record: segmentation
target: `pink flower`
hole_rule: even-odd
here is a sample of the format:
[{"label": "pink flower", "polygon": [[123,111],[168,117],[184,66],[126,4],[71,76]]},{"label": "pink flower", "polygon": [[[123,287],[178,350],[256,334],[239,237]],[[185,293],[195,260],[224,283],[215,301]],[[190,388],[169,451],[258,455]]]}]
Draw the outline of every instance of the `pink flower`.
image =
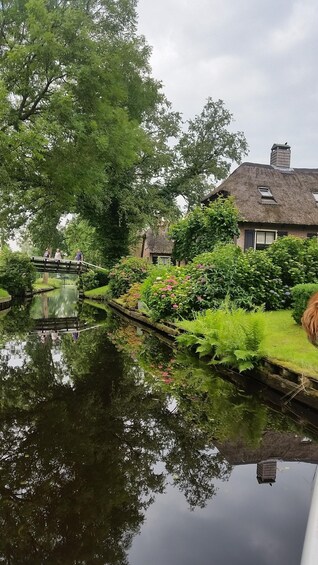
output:
[{"label": "pink flower", "polygon": [[178,305],[177,304],[174,304],[173,303],[172,308],[177,309],[178,307]]}]

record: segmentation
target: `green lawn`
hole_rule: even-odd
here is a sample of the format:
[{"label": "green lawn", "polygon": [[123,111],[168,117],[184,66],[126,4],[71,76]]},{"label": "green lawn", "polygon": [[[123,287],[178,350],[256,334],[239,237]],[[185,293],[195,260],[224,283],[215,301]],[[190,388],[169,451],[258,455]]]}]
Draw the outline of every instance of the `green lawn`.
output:
[{"label": "green lawn", "polygon": [[84,292],[84,297],[100,300],[106,300],[109,296],[109,286],[107,285],[105,286],[99,287],[95,289],[89,290]]},{"label": "green lawn", "polygon": [[10,294],[5,290],[1,288],[0,289],[0,298],[6,298],[10,297]]},{"label": "green lawn", "polygon": [[47,284],[43,282],[43,278],[38,278],[33,285],[33,289],[35,290],[50,289],[54,288],[58,288],[60,287],[62,283],[60,279],[54,278],[53,277],[48,279],[48,283]]},{"label": "green lawn", "polygon": [[296,324],[292,317],[292,311],[281,311],[265,312],[265,332],[264,349],[266,356],[274,361],[278,361],[282,365],[292,370],[295,370],[306,375],[318,377],[318,348],[314,347],[308,340],[304,330],[300,326]]}]

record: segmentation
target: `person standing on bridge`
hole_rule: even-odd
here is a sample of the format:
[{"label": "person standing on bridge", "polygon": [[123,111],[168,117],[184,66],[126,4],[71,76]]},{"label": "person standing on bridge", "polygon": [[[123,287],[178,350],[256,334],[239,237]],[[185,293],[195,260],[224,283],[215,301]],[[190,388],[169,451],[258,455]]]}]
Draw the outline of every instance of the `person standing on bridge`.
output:
[{"label": "person standing on bridge", "polygon": [[55,260],[60,260],[62,259],[62,255],[60,249],[57,249],[54,257]]},{"label": "person standing on bridge", "polygon": [[50,252],[48,248],[46,248],[44,254],[44,258],[50,258]]},{"label": "person standing on bridge", "polygon": [[75,260],[78,261],[83,261],[83,254],[81,250],[79,248],[76,253]]}]

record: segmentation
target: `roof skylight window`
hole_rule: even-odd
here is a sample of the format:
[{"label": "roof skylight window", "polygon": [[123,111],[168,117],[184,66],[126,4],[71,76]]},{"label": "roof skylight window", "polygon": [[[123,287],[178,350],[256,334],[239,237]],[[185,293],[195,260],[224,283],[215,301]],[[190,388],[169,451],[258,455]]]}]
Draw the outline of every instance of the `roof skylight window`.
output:
[{"label": "roof skylight window", "polygon": [[261,195],[261,200],[262,202],[271,203],[276,203],[276,202],[271,191],[269,187],[263,186],[259,186],[258,189]]},{"label": "roof skylight window", "polygon": [[316,204],[318,204],[318,192],[314,192],[313,194]]}]

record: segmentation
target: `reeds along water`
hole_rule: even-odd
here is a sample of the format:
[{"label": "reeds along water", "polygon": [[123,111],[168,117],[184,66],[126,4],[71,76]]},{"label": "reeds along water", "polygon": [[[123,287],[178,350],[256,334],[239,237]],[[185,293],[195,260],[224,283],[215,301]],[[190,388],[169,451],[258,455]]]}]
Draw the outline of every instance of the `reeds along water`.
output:
[{"label": "reeds along water", "polygon": [[307,307],[301,319],[302,326],[306,332],[309,340],[314,346],[318,347],[318,291],[310,298],[308,302]]}]

